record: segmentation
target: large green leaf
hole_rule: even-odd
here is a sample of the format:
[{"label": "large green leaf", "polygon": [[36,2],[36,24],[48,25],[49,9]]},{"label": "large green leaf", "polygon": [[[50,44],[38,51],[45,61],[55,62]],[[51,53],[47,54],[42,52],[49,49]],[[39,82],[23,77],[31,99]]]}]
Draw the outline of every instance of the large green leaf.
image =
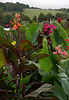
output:
[{"label": "large green leaf", "polygon": [[65,40],[67,39],[67,35],[66,31],[62,28],[61,24],[57,23],[59,22],[54,21],[53,23],[56,27],[56,31],[55,29],[54,32],[52,35],[52,42],[54,47],[59,46],[57,45],[63,44],[62,47],[65,51],[67,44]]},{"label": "large green leaf", "polygon": [[[50,56],[47,57],[43,59],[39,60],[40,66],[41,68],[47,72],[50,72],[51,71],[52,63]],[[47,42],[47,41],[44,37],[43,42],[43,48],[41,52],[42,53],[44,53],[49,54]]]},{"label": "large green leaf", "polygon": [[45,75],[47,76],[43,76],[42,81],[46,83],[54,84],[55,83],[53,82],[58,80],[58,76],[56,75]]},{"label": "large green leaf", "polygon": [[25,27],[26,31],[26,39],[31,41],[32,43],[33,38],[32,38],[37,29],[37,26],[35,22],[32,22],[27,30]]},{"label": "large green leaf", "polygon": [[69,80],[65,79],[67,78],[62,78],[61,82],[62,84],[62,86],[66,94],[69,96],[69,87],[68,89],[69,84]]},{"label": "large green leaf", "polygon": [[6,65],[6,60],[3,49],[1,47],[0,49],[0,68]]},{"label": "large green leaf", "polygon": [[56,81],[54,84],[55,85],[55,89],[56,93],[55,94],[58,99],[59,97],[59,100],[67,100],[67,97],[64,91]]},{"label": "large green leaf", "polygon": [[66,60],[61,60],[60,62],[60,66],[65,69],[67,69],[68,74],[69,72],[69,59],[64,59]]},{"label": "large green leaf", "polygon": [[37,42],[37,38],[39,34],[39,31],[41,31],[43,27],[43,23],[40,23],[32,22],[28,28],[29,29],[25,28],[26,34],[26,39],[31,41],[33,45],[34,44],[37,45],[35,43]]},{"label": "large green leaf", "polygon": [[41,32],[43,28],[44,24],[43,22],[39,22],[41,23],[37,23],[38,31],[40,31]]},{"label": "large green leaf", "polygon": [[[61,25],[61,24],[56,21],[51,22],[54,23],[52,24],[56,26],[56,30],[59,32],[60,36],[61,36],[65,39],[67,39],[67,34],[65,30]],[[54,29],[54,31],[55,31],[55,30]],[[55,34],[55,33],[54,32],[54,34]],[[58,33],[57,32],[57,34],[58,34]]]}]

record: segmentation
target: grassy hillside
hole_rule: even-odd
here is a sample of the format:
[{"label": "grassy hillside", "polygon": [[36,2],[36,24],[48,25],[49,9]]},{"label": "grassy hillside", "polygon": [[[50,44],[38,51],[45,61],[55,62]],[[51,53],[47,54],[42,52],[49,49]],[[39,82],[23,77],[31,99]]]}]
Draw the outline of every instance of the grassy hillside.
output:
[{"label": "grassy hillside", "polygon": [[[43,13],[45,15],[48,13],[52,13],[52,15],[54,15],[58,12],[62,12],[61,11],[49,10],[37,9],[25,9],[23,13],[24,14],[30,17],[31,20],[33,17],[33,16],[37,16],[38,17],[40,13]],[[63,11],[62,13],[64,13]]]}]

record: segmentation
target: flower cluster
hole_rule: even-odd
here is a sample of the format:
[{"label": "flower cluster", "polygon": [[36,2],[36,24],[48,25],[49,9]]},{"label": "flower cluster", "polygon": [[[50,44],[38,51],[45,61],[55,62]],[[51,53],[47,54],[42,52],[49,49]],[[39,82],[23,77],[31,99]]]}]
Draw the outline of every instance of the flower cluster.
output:
[{"label": "flower cluster", "polygon": [[44,34],[47,32],[49,36],[52,32],[53,33],[55,32],[51,30],[56,29],[56,27],[52,24],[49,25],[49,23],[44,23],[44,29],[43,27]]},{"label": "flower cluster", "polygon": [[[69,46],[65,46],[67,47],[66,51],[67,50],[69,49]],[[69,44],[69,39],[68,39],[64,41],[68,41]]]},{"label": "flower cluster", "polygon": [[21,15],[19,14],[15,14],[15,16],[16,20],[20,22],[21,20]]},{"label": "flower cluster", "polygon": [[68,54],[65,50],[64,52],[63,49],[60,49],[61,45],[57,45],[59,46],[57,47],[56,48],[57,51],[52,53],[57,55],[61,56],[59,55],[64,55],[66,59]]},{"label": "flower cluster", "polygon": [[13,29],[18,30],[19,27],[24,26],[19,23],[21,20],[21,15],[19,14],[15,14],[15,19],[16,17],[15,22],[13,26]]},{"label": "flower cluster", "polygon": [[59,16],[57,22],[61,23],[62,19],[63,18],[59,18]]},{"label": "flower cluster", "polygon": [[7,27],[10,27],[15,23],[10,20],[9,24],[6,24]]},{"label": "flower cluster", "polygon": [[11,27],[13,24],[13,29],[16,30],[18,30],[19,27],[24,26],[19,23],[21,20],[21,15],[19,14],[15,14],[15,18],[17,18],[13,20],[15,21],[11,21],[10,19],[9,26],[7,23],[6,25],[7,27]]},{"label": "flower cluster", "polygon": [[24,25],[21,25],[18,21],[14,26],[13,24],[13,29],[16,30],[20,27]]}]

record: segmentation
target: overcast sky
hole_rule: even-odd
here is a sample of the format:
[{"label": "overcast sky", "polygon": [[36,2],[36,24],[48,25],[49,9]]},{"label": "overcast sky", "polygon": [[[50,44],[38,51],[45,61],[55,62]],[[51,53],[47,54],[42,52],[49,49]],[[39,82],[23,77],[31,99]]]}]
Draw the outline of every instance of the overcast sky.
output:
[{"label": "overcast sky", "polygon": [[69,0],[0,0],[0,2],[13,2],[13,3],[17,2],[25,4],[28,4],[31,8],[33,6],[34,7],[38,7],[43,9],[54,8],[52,9],[56,8],[60,9],[58,8],[69,8]]}]

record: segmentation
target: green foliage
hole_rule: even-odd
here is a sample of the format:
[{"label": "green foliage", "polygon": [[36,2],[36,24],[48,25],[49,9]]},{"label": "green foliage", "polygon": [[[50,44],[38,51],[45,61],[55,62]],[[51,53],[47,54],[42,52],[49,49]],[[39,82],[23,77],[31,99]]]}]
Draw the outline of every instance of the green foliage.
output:
[{"label": "green foliage", "polygon": [[[49,72],[51,71],[52,63],[50,56],[49,57],[42,59],[39,61],[40,65],[40,66],[44,71]],[[45,53],[49,54],[47,43],[47,41],[44,37],[43,42],[43,48],[41,52],[41,53]]]},{"label": "green foliage", "polygon": [[[8,14],[5,15],[5,19],[4,24],[6,24],[4,25],[9,24],[10,20],[12,20],[13,16]],[[6,26],[5,25],[5,27],[6,27]]]},{"label": "green foliage", "polygon": [[62,44],[62,49],[63,47],[65,51],[67,43],[65,41],[67,38],[67,34],[63,27],[62,28],[61,24],[57,23],[59,22],[53,21],[53,23],[56,27],[56,30],[54,30],[54,34],[52,34],[53,37],[52,38],[53,46],[55,47],[61,44]]},{"label": "green foliage", "polygon": [[14,3],[8,3],[10,2],[5,3],[1,3],[0,1],[0,6],[3,10],[4,11],[8,11],[9,12],[10,11],[19,12],[23,11],[24,8],[29,8],[29,5],[22,4],[18,2]]},{"label": "green foliage", "polygon": [[27,84],[30,80],[32,75],[28,75],[24,78],[23,79],[23,84]]},{"label": "green foliage", "polygon": [[58,19],[58,17],[63,19],[63,15],[65,14],[61,13],[57,12],[59,13],[56,13],[56,19]]},{"label": "green foliage", "polygon": [[22,18],[23,21],[29,21],[30,23],[30,19],[27,15],[23,15]]},{"label": "green foliage", "polygon": [[62,86],[66,94],[69,96],[69,90],[68,85],[69,87],[69,81],[67,79],[63,78],[62,77],[61,84],[62,82]]},{"label": "green foliage", "polygon": [[46,16],[46,17],[48,20],[49,22],[51,18],[52,20],[52,14],[50,13],[49,12]]},{"label": "green foliage", "polygon": [[56,91],[55,95],[57,96],[58,99],[59,97],[59,100],[67,100],[67,97],[65,93],[58,83],[56,82],[54,83],[55,87],[55,93]]},{"label": "green foliage", "polygon": [[39,22],[40,22],[44,21],[45,15],[42,13],[41,12],[38,18]]}]

